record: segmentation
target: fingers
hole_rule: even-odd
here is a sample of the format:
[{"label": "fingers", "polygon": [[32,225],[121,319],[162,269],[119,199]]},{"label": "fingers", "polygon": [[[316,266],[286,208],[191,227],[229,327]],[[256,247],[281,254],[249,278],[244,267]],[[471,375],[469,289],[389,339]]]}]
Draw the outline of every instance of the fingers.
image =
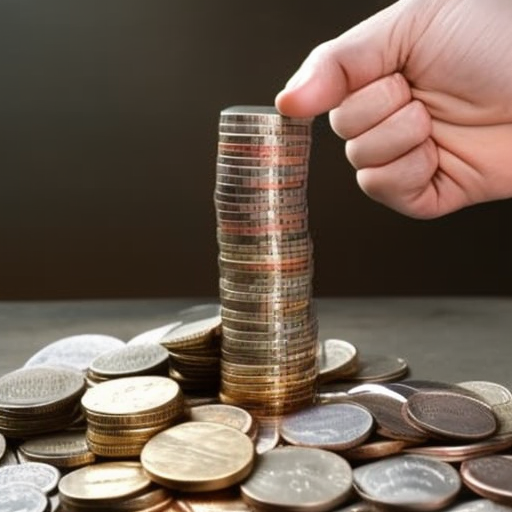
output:
[{"label": "fingers", "polygon": [[349,95],[337,108],[330,111],[329,116],[331,125],[335,133],[344,139],[352,139],[369,130],[406,105],[411,101],[411,91],[408,83],[401,73],[395,73],[377,80]]},{"label": "fingers", "polygon": [[376,126],[347,142],[346,147],[347,158],[356,169],[381,166],[399,158],[428,139],[432,131],[431,118],[423,104],[418,101],[413,101],[396,112]]},{"label": "fingers", "polygon": [[409,51],[410,31],[418,11],[409,8],[410,2],[397,2],[333,40],[323,44],[314,49],[284,89],[276,96],[276,106],[285,116],[306,117],[317,115],[337,107],[348,94],[384,76],[389,75],[401,68]]},{"label": "fingers", "polygon": [[439,193],[434,176],[438,170],[439,160],[436,146],[431,139],[427,140],[404,155],[390,163],[376,167],[361,168],[357,173],[357,180],[360,187],[369,197],[399,212],[412,217],[425,219],[435,217],[444,214],[440,207]]}]

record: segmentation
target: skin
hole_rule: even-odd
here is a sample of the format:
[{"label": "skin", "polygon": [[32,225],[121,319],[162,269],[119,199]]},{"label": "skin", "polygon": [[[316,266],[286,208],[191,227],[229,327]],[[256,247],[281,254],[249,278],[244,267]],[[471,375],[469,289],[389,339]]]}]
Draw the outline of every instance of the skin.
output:
[{"label": "skin", "polygon": [[359,186],[370,197],[405,215],[422,219],[435,218],[477,203],[512,197],[512,37],[510,29],[512,17],[512,0],[400,0],[342,35],[315,48],[276,98],[276,106],[284,115],[302,117],[315,116],[328,111],[332,128],[346,143],[346,156],[356,169]]}]

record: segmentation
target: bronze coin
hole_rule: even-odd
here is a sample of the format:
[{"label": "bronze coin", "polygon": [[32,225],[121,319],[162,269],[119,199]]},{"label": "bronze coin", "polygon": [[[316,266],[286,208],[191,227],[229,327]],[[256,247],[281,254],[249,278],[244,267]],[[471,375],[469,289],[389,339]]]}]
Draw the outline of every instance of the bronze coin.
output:
[{"label": "bronze coin", "polygon": [[423,430],[442,437],[464,440],[475,440],[484,439],[490,436],[496,431],[497,421],[490,407],[482,402],[470,397],[451,392],[433,391],[424,391],[413,394],[403,406],[404,417],[410,420],[412,424]]},{"label": "bronze coin", "polygon": [[467,486],[480,496],[508,505],[512,505],[512,458],[507,456],[494,455],[494,456],[483,457],[469,460],[462,463],[460,470],[463,481]]}]

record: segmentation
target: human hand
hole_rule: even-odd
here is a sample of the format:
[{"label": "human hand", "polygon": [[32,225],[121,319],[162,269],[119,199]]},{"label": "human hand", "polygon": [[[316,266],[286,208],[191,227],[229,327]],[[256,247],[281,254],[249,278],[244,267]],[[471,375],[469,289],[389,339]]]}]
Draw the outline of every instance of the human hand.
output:
[{"label": "human hand", "polygon": [[315,48],[276,99],[276,106],[283,114],[291,116],[313,116],[329,111],[331,126],[338,135],[346,140],[346,155],[356,169],[358,183],[367,195],[406,215],[418,218],[434,218],[476,203],[512,197],[512,34],[509,29],[512,18],[512,2],[508,0],[401,0],[336,38]]}]

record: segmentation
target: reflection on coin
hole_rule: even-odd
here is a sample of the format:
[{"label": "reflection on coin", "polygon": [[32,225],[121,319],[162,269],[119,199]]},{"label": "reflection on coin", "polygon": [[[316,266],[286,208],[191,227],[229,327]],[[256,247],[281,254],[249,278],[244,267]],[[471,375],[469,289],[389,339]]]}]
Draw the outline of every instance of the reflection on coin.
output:
[{"label": "reflection on coin", "polygon": [[496,419],[490,407],[478,400],[457,393],[440,391],[422,391],[412,395],[404,405],[403,409],[405,417],[411,421],[417,427],[437,435],[454,439],[469,440],[485,439],[494,433],[497,427]]},{"label": "reflection on coin", "polygon": [[4,455],[6,451],[7,445],[5,437],[0,433],[0,461]]},{"label": "reflection on coin", "polygon": [[312,512],[321,512],[331,510],[345,501],[350,493],[352,482],[352,471],[348,463],[338,455],[321,449],[300,447],[284,447],[272,450],[260,456],[252,473],[241,485],[242,496],[249,505],[257,510],[271,510],[275,511],[306,510]]},{"label": "reflection on coin", "polygon": [[177,321],[140,333],[129,340],[126,344],[127,346],[138,345],[144,345],[159,344],[161,338],[165,334],[170,330],[177,327],[181,322]]},{"label": "reflection on coin", "polygon": [[251,510],[241,498],[239,490],[235,486],[228,489],[217,491],[192,494],[185,494],[178,497],[176,503],[179,510],[183,512],[251,512]]},{"label": "reflection on coin", "polygon": [[3,512],[46,512],[48,505],[48,498],[40,489],[35,486],[28,483],[14,482],[0,485],[0,510]]},{"label": "reflection on coin", "polygon": [[463,482],[471,489],[480,496],[508,505],[512,505],[512,458],[505,456],[495,455],[493,456],[483,457],[470,460],[463,462],[460,469]]},{"label": "reflection on coin", "polygon": [[245,478],[251,472],[254,456],[254,448],[250,439],[236,429],[216,423],[192,421],[180,424],[161,432],[150,439],[141,452],[141,460],[145,470],[154,481],[170,488],[187,491],[206,491],[226,488]]},{"label": "reflection on coin", "polygon": [[279,432],[279,426],[277,422],[270,419],[260,419],[258,422],[258,430],[255,444],[256,454],[262,454],[274,449],[278,445],[280,437]]},{"label": "reflection on coin", "polygon": [[94,464],[74,471],[62,477],[59,484],[59,490],[61,498],[79,501],[92,501],[113,500],[133,495],[149,488],[151,482],[144,472],[140,463],[128,461],[119,461]]},{"label": "reflection on coin", "polygon": [[367,502],[359,501],[361,502],[354,503],[348,506],[334,510],[333,512],[379,512],[376,507],[372,504]]},{"label": "reflection on coin", "polygon": [[408,507],[415,510],[436,510],[448,505],[455,497],[459,491],[461,484],[458,472],[449,464],[429,458],[411,455],[401,455],[358,467],[354,471],[354,484],[357,491],[363,498],[382,506]]},{"label": "reflection on coin", "polygon": [[86,371],[91,362],[100,354],[107,351],[124,346],[124,342],[115,337],[98,334],[85,334],[81,335],[75,335],[61,339],[49,344],[34,355],[25,363],[24,367],[45,366],[69,366],[82,371]]},{"label": "reflection on coin", "polygon": [[242,408],[225,404],[208,404],[194,407],[190,409],[190,421],[202,421],[220,423],[229,426],[238,430],[245,434],[250,435],[256,428],[255,422],[252,416]]},{"label": "reflection on coin", "polygon": [[373,424],[373,417],[366,409],[355,404],[332,404],[313,406],[285,416],[282,420],[280,428],[280,434],[287,442],[296,445],[324,448],[334,450],[344,450],[362,443],[367,439],[371,432]]},{"label": "reflection on coin", "polygon": [[77,467],[94,462],[95,456],[89,449],[86,442],[86,437],[84,432],[62,432],[28,440],[20,445],[19,450],[26,459],[33,461],[44,462],[60,468],[66,468]]},{"label": "reflection on coin", "polygon": [[54,467],[48,464],[33,462],[30,462],[13,466],[0,467],[0,485],[5,485],[12,482],[23,483],[29,482],[39,488],[43,492],[47,494],[52,492],[56,488],[60,478],[60,472]]},{"label": "reflection on coin", "polygon": [[504,505],[485,499],[478,499],[453,506],[445,510],[444,512],[512,512],[512,507]]},{"label": "reflection on coin", "polygon": [[319,374],[318,376],[319,382],[327,382],[336,379],[349,377],[358,371],[357,349],[350,343],[343,340],[335,339],[327,339],[321,341],[319,345],[319,355],[318,359],[319,367]]}]

